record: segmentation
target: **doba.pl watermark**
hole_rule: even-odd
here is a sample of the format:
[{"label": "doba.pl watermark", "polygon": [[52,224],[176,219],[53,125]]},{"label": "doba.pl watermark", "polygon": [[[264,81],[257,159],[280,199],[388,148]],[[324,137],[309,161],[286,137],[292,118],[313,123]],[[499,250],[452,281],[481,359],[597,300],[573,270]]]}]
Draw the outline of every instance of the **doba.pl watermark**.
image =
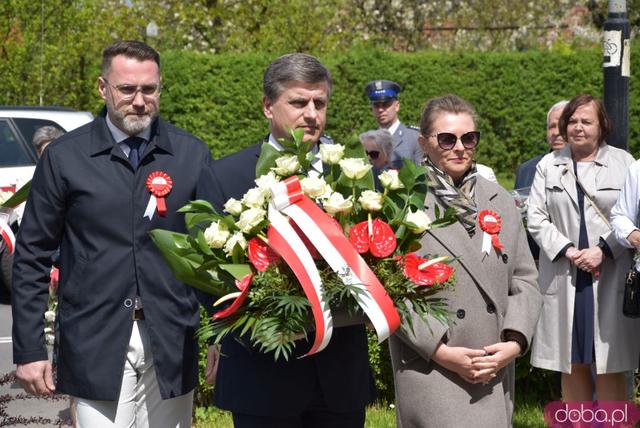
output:
[{"label": "doba.pl watermark", "polygon": [[559,401],[555,401],[546,405],[544,411],[544,418],[546,423],[552,428],[586,427],[608,428],[633,427],[640,419],[640,409],[633,401],[571,401],[565,402]]}]

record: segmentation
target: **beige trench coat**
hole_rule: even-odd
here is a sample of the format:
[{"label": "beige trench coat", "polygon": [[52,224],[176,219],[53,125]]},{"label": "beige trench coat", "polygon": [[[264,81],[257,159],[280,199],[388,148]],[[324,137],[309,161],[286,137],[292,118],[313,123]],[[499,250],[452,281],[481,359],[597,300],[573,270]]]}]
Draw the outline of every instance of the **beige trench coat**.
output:
[{"label": "beige trench coat", "polygon": [[[403,428],[426,427],[510,427],[513,408],[514,363],[501,370],[496,378],[487,385],[471,384],[430,360],[433,353],[441,339],[451,346],[461,346],[479,349],[502,340],[505,329],[517,330],[529,341],[535,328],[542,301],[536,282],[537,272],[530,253],[520,215],[510,194],[497,185],[478,176],[475,197],[478,210],[490,209],[502,216],[502,229],[498,236],[505,248],[506,259],[499,257],[493,248],[488,256],[481,253],[483,233],[479,226],[472,239],[460,223],[429,231],[423,238],[420,254],[447,255],[458,259],[452,264],[456,273],[456,285],[445,293],[454,325],[448,327],[432,319],[427,325],[414,315],[414,334],[400,331],[390,338],[390,344],[396,391],[398,426]],[[435,196],[428,194],[425,206],[426,212],[434,218]]]},{"label": "beige trench coat", "polygon": [[[573,166],[569,146],[561,150],[548,154],[539,162],[528,202],[528,229],[541,248],[539,267],[539,282],[544,301],[541,317],[538,323],[532,347],[532,366],[567,373],[571,372],[571,344],[574,307],[576,268],[563,256],[554,261],[561,250],[568,244],[578,245],[580,220],[575,179],[566,169]],[[625,275],[631,264],[631,251],[618,244],[613,234],[585,197],[584,206],[585,219],[590,246],[597,245],[601,237],[606,241],[613,254],[614,259],[604,258],[599,278],[593,280],[595,316],[594,321],[596,370],[598,374],[620,372],[636,368],[638,360],[638,341],[628,339],[639,332],[640,321],[627,318],[622,315],[622,303]],[[635,160],[628,152],[609,146],[603,142],[598,152],[590,174],[579,179],[582,186],[607,218],[620,193],[628,167]]]}]

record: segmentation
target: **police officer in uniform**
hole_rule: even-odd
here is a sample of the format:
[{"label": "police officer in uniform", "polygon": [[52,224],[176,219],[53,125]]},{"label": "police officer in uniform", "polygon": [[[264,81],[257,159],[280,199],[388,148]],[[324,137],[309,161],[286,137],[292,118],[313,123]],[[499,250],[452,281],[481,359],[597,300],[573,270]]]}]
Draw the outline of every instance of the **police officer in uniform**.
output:
[{"label": "police officer in uniform", "polygon": [[401,123],[398,118],[398,112],[400,109],[400,102],[397,97],[401,90],[401,86],[397,83],[389,80],[376,80],[371,82],[365,87],[365,91],[372,105],[372,112],[380,127],[386,129],[392,134],[394,142],[393,151],[390,161],[391,168],[401,169],[403,159],[410,159],[417,164],[421,163],[424,155],[418,143],[419,130],[415,127],[407,126]]}]

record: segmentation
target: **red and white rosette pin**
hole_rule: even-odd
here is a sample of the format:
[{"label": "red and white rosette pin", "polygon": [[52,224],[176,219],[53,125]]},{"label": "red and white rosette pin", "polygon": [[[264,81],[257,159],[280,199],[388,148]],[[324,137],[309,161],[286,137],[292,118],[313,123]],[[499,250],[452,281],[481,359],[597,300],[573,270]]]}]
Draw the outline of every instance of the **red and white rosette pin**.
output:
[{"label": "red and white rosette pin", "polygon": [[162,171],[153,171],[148,177],[146,181],[146,188],[150,191],[151,195],[148,206],[145,212],[145,217],[151,219],[156,208],[160,216],[165,216],[167,211],[165,197],[172,189],[172,179],[168,174]]},{"label": "red and white rosette pin", "polygon": [[489,210],[483,210],[478,215],[478,220],[480,227],[484,233],[483,237],[482,250],[483,253],[489,254],[492,245],[497,252],[502,252],[503,248],[504,248],[498,237],[499,231],[500,233],[502,223],[501,218],[496,212]]}]

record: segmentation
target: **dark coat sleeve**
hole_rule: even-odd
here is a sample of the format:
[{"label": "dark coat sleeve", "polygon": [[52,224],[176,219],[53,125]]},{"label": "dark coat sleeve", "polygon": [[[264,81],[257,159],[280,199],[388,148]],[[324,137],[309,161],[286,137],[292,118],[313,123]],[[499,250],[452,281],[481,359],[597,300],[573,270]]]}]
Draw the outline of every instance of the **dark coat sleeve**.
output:
[{"label": "dark coat sleeve", "polygon": [[58,173],[58,167],[50,150],[45,151],[36,168],[17,240],[13,272],[12,297],[14,363],[21,364],[48,359],[43,330],[45,325],[43,315],[47,308],[48,298],[49,276],[52,262],[51,257],[58,247],[63,228],[66,210],[65,201],[65,187]]}]

